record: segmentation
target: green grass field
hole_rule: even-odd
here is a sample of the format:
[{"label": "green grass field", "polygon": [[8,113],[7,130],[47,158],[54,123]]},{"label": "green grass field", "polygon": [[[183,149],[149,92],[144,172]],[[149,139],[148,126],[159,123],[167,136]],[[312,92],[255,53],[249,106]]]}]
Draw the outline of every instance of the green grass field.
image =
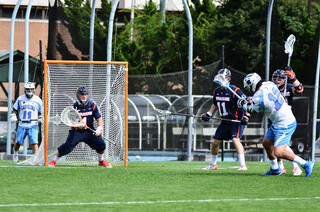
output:
[{"label": "green grass field", "polygon": [[239,172],[236,168],[238,162],[218,162],[218,170],[205,171],[201,169],[206,166],[209,162],[183,162],[177,161],[155,162],[142,161],[130,162],[128,167],[115,167],[111,169],[96,166],[84,167],[74,167],[58,166],[54,168],[35,166],[15,166],[12,161],[0,161],[0,189],[1,193],[0,204],[0,211],[153,211],[243,211],[320,211],[320,171],[319,162],[316,163],[312,176],[307,179],[304,174],[300,176],[292,176],[292,167],[290,163],[285,163],[288,172],[281,176],[260,176],[269,169],[270,164],[266,162],[247,162],[248,171]]}]

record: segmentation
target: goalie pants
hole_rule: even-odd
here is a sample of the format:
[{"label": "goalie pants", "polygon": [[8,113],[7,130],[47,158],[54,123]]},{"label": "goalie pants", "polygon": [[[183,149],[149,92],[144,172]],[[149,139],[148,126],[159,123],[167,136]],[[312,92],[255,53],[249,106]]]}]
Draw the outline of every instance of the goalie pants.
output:
[{"label": "goalie pants", "polygon": [[70,153],[76,146],[79,142],[84,142],[88,145],[98,153],[104,150],[105,150],[106,146],[104,140],[100,137],[95,136],[91,131],[87,130],[69,130],[69,134],[67,139],[66,142],[59,147],[57,148],[61,156],[66,155]]}]

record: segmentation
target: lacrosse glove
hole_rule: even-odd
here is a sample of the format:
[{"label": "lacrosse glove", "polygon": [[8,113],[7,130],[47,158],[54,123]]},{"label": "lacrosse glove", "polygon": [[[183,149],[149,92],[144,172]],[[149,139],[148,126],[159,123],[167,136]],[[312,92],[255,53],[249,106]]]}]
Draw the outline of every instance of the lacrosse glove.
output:
[{"label": "lacrosse glove", "polygon": [[11,114],[10,117],[10,121],[13,122],[17,122],[17,118],[16,114]]},{"label": "lacrosse glove", "polygon": [[94,132],[94,135],[100,137],[103,135],[103,128],[99,126],[98,126]]},{"label": "lacrosse glove", "polygon": [[288,82],[291,83],[295,82],[296,81],[296,77],[295,73],[291,67],[289,66],[288,65],[285,69],[285,75],[289,76],[288,77]]},{"label": "lacrosse glove", "polygon": [[86,119],[85,117],[83,120],[82,118],[82,121],[79,127],[78,128],[82,130],[85,130],[87,128]]},{"label": "lacrosse glove", "polygon": [[248,125],[248,122],[250,118],[251,117],[249,113],[245,113],[242,118],[241,121],[241,125]]},{"label": "lacrosse glove", "polygon": [[206,121],[206,122],[210,120],[210,117],[212,117],[212,113],[211,112],[207,112],[205,113],[204,113],[200,116],[201,120]]}]

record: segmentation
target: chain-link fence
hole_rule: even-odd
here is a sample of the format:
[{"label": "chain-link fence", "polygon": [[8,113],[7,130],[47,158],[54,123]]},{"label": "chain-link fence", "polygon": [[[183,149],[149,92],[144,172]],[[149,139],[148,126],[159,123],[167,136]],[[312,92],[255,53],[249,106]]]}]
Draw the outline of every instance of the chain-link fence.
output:
[{"label": "chain-link fence", "polygon": [[[129,76],[129,92],[132,98],[136,95],[143,95],[147,96],[154,95],[161,95],[169,100],[167,111],[188,114],[188,71],[169,74]],[[163,150],[186,151],[187,147],[187,136],[188,120],[187,116],[177,116],[173,116],[162,118],[160,124],[150,120],[145,119],[141,124],[146,126],[142,130],[143,138],[140,144],[141,150]],[[304,85],[304,93],[300,96],[294,97],[293,112],[296,117],[298,123],[298,127],[292,138],[292,147],[296,153],[304,154],[307,158],[310,154],[312,145],[312,116],[313,104],[314,86]],[[212,92],[218,85],[213,82],[214,77],[221,66],[220,60],[209,65],[202,67],[193,70],[193,85],[192,85],[194,104],[193,110],[195,115],[198,116],[204,112],[208,111],[212,103]],[[264,135],[264,127],[263,114],[254,114],[250,120],[249,124],[245,130],[242,141],[247,152],[262,153],[262,148],[261,141]],[[194,124],[193,151],[209,151],[210,141],[219,122],[213,121],[204,123],[195,117]],[[232,68],[233,67],[225,66],[232,71],[232,77],[231,84],[235,85],[247,93],[243,88],[243,78],[248,74]],[[129,148],[135,149],[139,146],[132,140],[137,139],[137,125],[131,128],[129,119]],[[149,107],[148,114],[157,117],[153,110],[158,106]],[[232,143],[227,147],[232,149]],[[158,134],[162,136],[155,136]],[[218,117],[218,114],[214,114]]]}]

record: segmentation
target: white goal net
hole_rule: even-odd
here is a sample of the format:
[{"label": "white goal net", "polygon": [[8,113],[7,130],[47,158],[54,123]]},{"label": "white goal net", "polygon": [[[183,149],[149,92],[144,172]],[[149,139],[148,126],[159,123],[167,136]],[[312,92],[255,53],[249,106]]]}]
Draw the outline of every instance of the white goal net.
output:
[{"label": "white goal net", "polygon": [[[89,100],[95,102],[98,107],[103,119],[104,125],[104,130],[103,135],[110,140],[116,143],[115,145],[105,140],[106,145],[105,160],[114,165],[127,165],[127,106],[127,63],[123,62],[115,62],[53,61],[45,61],[44,86],[43,98],[47,117],[45,117],[45,121],[42,125],[42,141],[38,151],[35,155],[22,163],[32,165],[47,165],[57,152],[57,148],[66,141],[70,128],[61,122],[57,122],[57,117],[60,117],[62,110],[68,106],[72,106],[76,99],[76,89],[80,86],[85,86],[89,88]],[[84,142],[80,142],[71,153],[62,157],[57,163],[57,165],[98,165],[98,155],[96,151],[92,149]]]}]

